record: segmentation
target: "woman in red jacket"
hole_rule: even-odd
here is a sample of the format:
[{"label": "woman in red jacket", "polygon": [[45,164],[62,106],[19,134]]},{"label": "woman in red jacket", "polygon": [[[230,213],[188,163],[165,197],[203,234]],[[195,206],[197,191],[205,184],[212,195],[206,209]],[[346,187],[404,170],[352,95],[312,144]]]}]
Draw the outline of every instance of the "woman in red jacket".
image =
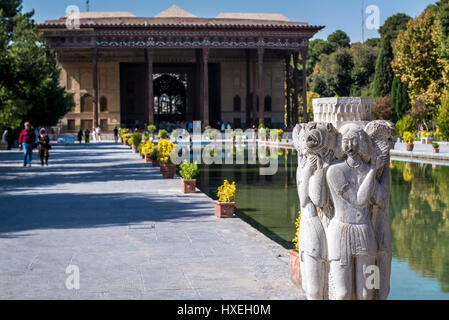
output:
[{"label": "woman in red jacket", "polygon": [[31,128],[30,122],[26,122],[24,125],[25,129],[20,133],[19,138],[19,148],[23,147],[24,155],[24,167],[28,166],[31,167],[32,155],[32,153],[33,147],[36,141],[36,137],[34,132]]}]

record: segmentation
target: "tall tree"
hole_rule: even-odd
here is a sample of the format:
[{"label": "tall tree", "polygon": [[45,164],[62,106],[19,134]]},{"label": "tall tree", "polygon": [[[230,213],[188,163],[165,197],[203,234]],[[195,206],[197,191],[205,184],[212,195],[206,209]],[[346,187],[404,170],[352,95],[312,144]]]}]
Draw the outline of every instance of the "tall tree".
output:
[{"label": "tall tree", "polygon": [[401,82],[401,80],[396,76],[393,81],[392,87],[391,98],[391,102],[394,108],[393,119],[392,119],[395,123],[402,118],[406,112],[406,111],[410,109],[410,101],[407,90],[407,85]]},{"label": "tall tree", "polygon": [[319,61],[322,55],[326,55],[331,54],[334,50],[333,46],[327,41],[320,39],[316,39],[311,41],[310,40],[309,47],[307,58],[307,71],[308,75],[312,74],[314,69],[316,65]]},{"label": "tall tree", "polygon": [[[59,86],[59,72],[54,57],[45,46],[30,15],[17,13],[20,9],[21,1],[5,1],[1,5],[10,4],[7,11],[1,10],[2,19],[0,19],[0,43],[3,43],[1,63],[7,65],[7,69],[2,71],[2,76],[0,80],[0,127],[17,128],[26,120],[31,122],[33,126],[52,126],[74,106],[73,97],[65,92],[64,88]],[[14,17],[6,17],[4,12],[15,13]],[[17,5],[15,12],[12,4]]]},{"label": "tall tree", "polygon": [[327,40],[329,43],[333,48],[334,51],[338,48],[349,48],[350,46],[350,38],[345,32],[341,30],[338,30],[328,36]]},{"label": "tall tree", "polygon": [[392,40],[395,40],[401,30],[405,30],[407,26],[407,24],[411,19],[411,17],[407,15],[402,13],[398,13],[388,18],[387,19],[383,25],[379,28],[379,35],[380,33],[382,39],[387,36],[390,36]]},{"label": "tall tree", "polygon": [[345,48],[339,48],[337,51],[329,55],[323,57],[317,65],[312,76],[311,83],[311,90],[317,93],[321,96],[348,96],[353,82],[351,73],[354,66],[353,58],[349,49]]},{"label": "tall tree", "polygon": [[380,51],[376,63],[375,72],[373,86],[373,97],[383,97],[390,93],[393,79],[394,75],[392,68],[391,63],[394,57],[393,54],[393,50],[391,46],[391,36],[387,35],[382,39]]},{"label": "tall tree", "polygon": [[418,17],[410,21],[406,30],[399,33],[394,49],[394,59],[392,65],[394,71],[397,77],[408,86],[408,91],[412,106],[418,97],[424,98],[427,110],[436,110],[441,98],[441,93],[443,92],[448,80],[448,62],[440,58],[438,54],[440,31],[438,27],[437,14],[434,10],[427,10]]},{"label": "tall tree", "polygon": [[356,43],[351,46],[350,51],[354,64],[351,74],[353,81],[351,88],[351,95],[359,96],[363,95],[362,91],[364,92],[368,91],[370,83],[372,82],[374,77],[376,60],[378,54],[379,48],[364,44]]},{"label": "tall tree", "polygon": [[449,0],[442,0],[437,3],[438,17],[438,22],[440,33],[440,42],[439,53],[442,58],[449,60]]}]

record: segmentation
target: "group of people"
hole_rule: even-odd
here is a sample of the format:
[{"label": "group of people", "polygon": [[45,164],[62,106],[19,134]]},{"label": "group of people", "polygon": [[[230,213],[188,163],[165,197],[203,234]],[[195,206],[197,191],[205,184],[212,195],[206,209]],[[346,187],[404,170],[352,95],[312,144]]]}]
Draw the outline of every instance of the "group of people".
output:
[{"label": "group of people", "polygon": [[34,148],[38,147],[38,155],[41,161],[41,165],[44,166],[44,163],[47,167],[50,154],[49,150],[51,149],[50,140],[46,129],[42,128],[38,131],[32,129],[30,123],[26,122],[24,125],[24,130],[20,133],[19,138],[19,148],[22,148],[24,153],[24,158],[23,167],[31,167],[32,161],[32,152]]},{"label": "group of people", "polygon": [[83,131],[80,127],[80,129],[78,132],[77,137],[80,144],[82,143],[82,141],[84,136],[85,143],[89,143],[91,137],[93,142],[101,142],[101,137],[102,131],[100,127],[96,127],[98,128],[92,128],[92,131],[91,131],[87,128]]}]

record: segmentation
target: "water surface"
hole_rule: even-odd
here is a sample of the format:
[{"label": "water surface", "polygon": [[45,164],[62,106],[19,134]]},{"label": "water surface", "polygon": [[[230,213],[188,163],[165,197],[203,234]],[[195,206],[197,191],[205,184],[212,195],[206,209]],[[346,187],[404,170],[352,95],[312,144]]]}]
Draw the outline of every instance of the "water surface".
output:
[{"label": "water surface", "polygon": [[[392,168],[392,178],[393,182],[390,209],[393,258],[390,299],[449,299],[449,167],[394,161]],[[216,200],[216,189],[226,179],[237,184],[236,204],[238,216],[286,248],[292,248],[292,241],[296,231],[294,223],[298,215],[299,207],[296,185],[297,156],[293,150],[279,150],[279,170],[274,176],[260,176],[258,165],[222,165],[200,166],[200,175],[198,179],[198,188]]]}]

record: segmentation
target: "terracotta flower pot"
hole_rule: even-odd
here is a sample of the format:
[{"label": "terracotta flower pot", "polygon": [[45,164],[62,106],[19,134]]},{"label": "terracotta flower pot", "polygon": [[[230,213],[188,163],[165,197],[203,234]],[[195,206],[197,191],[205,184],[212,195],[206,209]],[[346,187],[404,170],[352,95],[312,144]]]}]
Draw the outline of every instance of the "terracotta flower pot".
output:
[{"label": "terracotta flower pot", "polygon": [[413,151],[414,147],[414,144],[407,144],[406,146],[406,150],[409,151]]},{"label": "terracotta flower pot", "polygon": [[215,216],[217,216],[219,218],[231,218],[234,216],[234,212],[235,202],[224,202],[214,201],[215,209]]},{"label": "terracotta flower pot", "polygon": [[152,160],[152,166],[155,167],[159,167],[160,165],[159,160]]},{"label": "terracotta flower pot", "polygon": [[171,164],[161,163],[160,166],[161,172],[164,180],[165,179],[173,179],[175,174],[176,166],[175,164]]},{"label": "terracotta flower pot", "polygon": [[434,148],[433,151],[433,153],[439,153],[439,148]]},{"label": "terracotta flower pot", "polygon": [[132,147],[132,152],[134,153],[138,153],[138,150],[136,146],[134,145],[130,146]]},{"label": "terracotta flower pot", "polygon": [[290,256],[290,277],[293,282],[301,286],[302,285],[302,281],[300,269],[300,262],[299,253],[295,250],[289,250]]},{"label": "terracotta flower pot", "polygon": [[151,156],[149,155],[145,155],[144,158],[145,158],[145,162],[148,163],[152,162]]},{"label": "terracotta flower pot", "polygon": [[196,179],[189,179],[191,180],[182,179],[182,189],[183,193],[196,193]]}]

